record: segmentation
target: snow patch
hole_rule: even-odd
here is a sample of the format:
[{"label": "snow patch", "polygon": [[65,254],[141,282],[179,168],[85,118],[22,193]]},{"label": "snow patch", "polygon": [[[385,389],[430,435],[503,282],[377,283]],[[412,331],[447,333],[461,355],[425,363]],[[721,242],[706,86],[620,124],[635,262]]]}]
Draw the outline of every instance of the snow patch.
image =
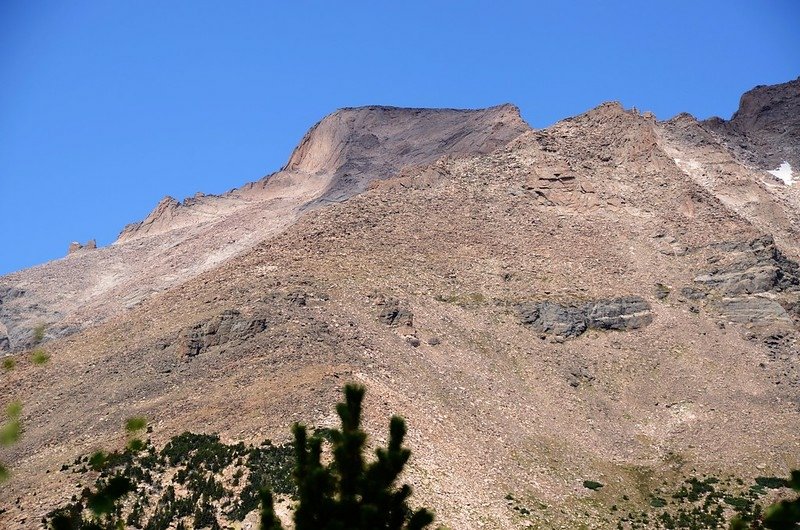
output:
[{"label": "snow patch", "polygon": [[776,177],[782,181],[787,185],[791,185],[796,182],[791,165],[785,160],[777,169],[766,171]]}]

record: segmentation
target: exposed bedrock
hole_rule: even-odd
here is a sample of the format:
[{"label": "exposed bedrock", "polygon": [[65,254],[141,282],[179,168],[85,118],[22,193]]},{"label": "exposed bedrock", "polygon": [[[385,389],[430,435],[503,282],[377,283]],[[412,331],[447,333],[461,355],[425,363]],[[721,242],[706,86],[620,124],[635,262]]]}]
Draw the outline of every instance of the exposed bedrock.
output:
[{"label": "exposed bedrock", "polygon": [[717,246],[725,253],[733,253],[736,257],[727,265],[719,267],[697,276],[694,281],[713,296],[712,306],[723,316],[732,322],[762,325],[792,325],[794,317],[798,316],[797,310],[800,305],[800,266],[782,254],[769,235],[743,243],[731,243]]},{"label": "exposed bedrock", "polygon": [[216,346],[223,346],[232,342],[238,343],[246,340],[263,331],[267,328],[267,319],[260,317],[246,317],[236,310],[225,310],[221,314],[197,323],[181,332],[179,342],[179,351],[182,356],[191,357],[198,355]]},{"label": "exposed bedrock", "polygon": [[599,300],[583,304],[563,304],[547,301],[523,303],[517,307],[523,324],[537,332],[550,334],[565,338],[575,338],[589,329],[626,331],[644,327],[652,322],[653,315],[649,303],[636,295],[604,300]]},{"label": "exposed bedrock", "polygon": [[731,265],[712,270],[695,278],[695,282],[705,285],[728,297],[769,292],[781,292],[797,290],[800,286],[800,266],[784,256],[776,246],[771,236],[765,236],[748,242],[722,245],[720,249],[724,251],[741,254],[740,258]]}]

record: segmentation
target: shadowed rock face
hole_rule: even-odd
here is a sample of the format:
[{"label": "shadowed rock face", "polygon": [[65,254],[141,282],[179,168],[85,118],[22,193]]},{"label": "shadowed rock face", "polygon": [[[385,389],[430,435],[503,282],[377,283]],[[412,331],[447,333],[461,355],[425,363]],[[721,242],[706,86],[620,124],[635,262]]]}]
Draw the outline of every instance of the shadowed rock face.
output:
[{"label": "shadowed rock face", "polygon": [[523,324],[537,332],[550,334],[564,338],[575,338],[590,329],[627,331],[644,327],[652,322],[652,312],[649,303],[636,295],[606,300],[600,300],[580,305],[564,305],[548,301],[525,304],[521,304],[518,308]]},{"label": "shadowed rock face", "polygon": [[712,118],[703,122],[705,126],[720,136],[736,152],[747,161],[765,170],[773,170],[780,166],[784,161],[788,161],[796,171],[800,171],[800,78],[789,82],[767,86],[758,86],[747,92],[741,98],[739,108],[729,121],[718,118]]},{"label": "shadowed rock face", "polygon": [[267,319],[263,317],[245,317],[237,310],[225,310],[219,315],[195,324],[180,333],[178,344],[178,351],[181,356],[192,357],[203,353],[216,346],[224,347],[230,343],[239,343],[252,338],[257,333],[263,332],[267,327]]},{"label": "shadowed rock face", "polygon": [[7,351],[11,349],[10,339],[9,339],[6,327],[0,323],[0,351]]},{"label": "shadowed rock face", "polygon": [[414,109],[378,106],[342,109],[323,119],[308,132],[291,156],[283,170],[315,175],[325,173],[334,175],[332,181],[323,198],[330,200],[343,200],[365,189],[371,179],[384,179],[397,174],[403,167],[427,165],[444,156],[476,155],[488,153],[506,144],[530,128],[521,118],[517,107],[507,104],[482,110],[435,109]]}]

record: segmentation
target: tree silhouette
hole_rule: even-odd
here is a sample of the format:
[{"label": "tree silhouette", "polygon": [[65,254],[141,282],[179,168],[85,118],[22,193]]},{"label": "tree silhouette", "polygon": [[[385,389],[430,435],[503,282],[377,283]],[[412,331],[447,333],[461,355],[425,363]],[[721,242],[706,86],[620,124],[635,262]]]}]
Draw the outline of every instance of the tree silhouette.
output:
[{"label": "tree silhouette", "polygon": [[[794,530],[800,528],[800,497],[793,500],[785,500],[775,504],[768,508],[764,522],[764,526],[772,530]],[[796,492],[800,492],[800,470],[793,470],[787,485]]]},{"label": "tree silhouette", "polygon": [[[309,437],[305,427],[297,423],[293,428],[296,452],[295,479],[298,487],[299,503],[294,513],[295,529],[301,530],[420,530],[429,526],[433,521],[433,514],[426,509],[412,510],[407,502],[412,492],[411,487],[406,484],[396,488],[396,482],[412,452],[402,445],[406,432],[405,420],[394,415],[390,422],[390,439],[387,447],[376,449],[376,459],[367,465],[363,456],[367,435],[361,428],[362,403],[365,391],[364,386],[348,385],[344,388],[345,401],[338,404],[336,409],[341,421],[341,429],[329,430],[333,460],[325,466],[321,461],[323,440],[318,436]],[[269,491],[263,491],[261,514],[262,530],[282,530],[282,526],[275,514],[272,496]]]}]

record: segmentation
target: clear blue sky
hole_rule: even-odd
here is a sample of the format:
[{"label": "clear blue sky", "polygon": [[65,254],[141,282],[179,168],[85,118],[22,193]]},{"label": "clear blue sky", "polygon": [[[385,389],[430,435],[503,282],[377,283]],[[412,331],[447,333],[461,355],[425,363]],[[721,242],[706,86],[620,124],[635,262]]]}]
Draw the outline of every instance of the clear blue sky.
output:
[{"label": "clear blue sky", "polygon": [[369,104],[473,108],[513,101],[532,125],[539,128],[612,99],[666,118],[685,110],[699,117],[732,115],[741,93],[753,86],[787,81],[800,76],[800,1],[786,1],[476,2],[386,2],[94,1],[0,0],[0,274],[63,256],[70,241],[96,238],[101,245],[110,244],[125,224],[142,219],[165,194],[181,199],[198,191],[220,193],[279,169],[308,126],[339,107]]}]

